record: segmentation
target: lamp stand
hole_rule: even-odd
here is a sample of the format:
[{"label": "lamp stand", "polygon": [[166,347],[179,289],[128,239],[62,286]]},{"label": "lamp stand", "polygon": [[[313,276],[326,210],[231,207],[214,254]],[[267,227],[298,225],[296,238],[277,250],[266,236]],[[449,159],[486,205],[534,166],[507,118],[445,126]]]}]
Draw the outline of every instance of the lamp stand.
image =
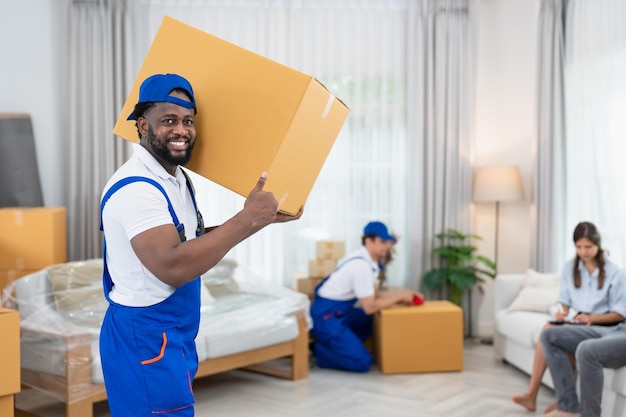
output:
[{"label": "lamp stand", "polygon": [[495,215],[496,219],[495,230],[495,237],[494,242],[495,240],[494,253],[494,262],[496,266],[496,271],[495,271],[497,274],[498,264],[498,248],[499,226],[499,201],[495,201]]},{"label": "lamp stand", "polygon": [[[496,221],[495,225],[494,248],[494,263],[496,267],[495,273],[497,274],[498,264],[498,248],[499,226],[499,201],[495,201],[495,213]],[[479,340],[481,344],[489,345],[493,345],[493,337],[484,337]]]}]

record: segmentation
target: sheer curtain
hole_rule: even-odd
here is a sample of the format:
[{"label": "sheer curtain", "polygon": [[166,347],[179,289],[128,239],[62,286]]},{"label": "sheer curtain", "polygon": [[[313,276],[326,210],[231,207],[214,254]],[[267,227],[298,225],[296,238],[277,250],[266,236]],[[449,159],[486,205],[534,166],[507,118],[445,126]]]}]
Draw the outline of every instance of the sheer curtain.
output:
[{"label": "sheer curtain", "polygon": [[563,72],[565,0],[542,0],[539,19],[538,54],[538,92],[537,115],[538,125],[537,140],[534,152],[534,169],[532,205],[533,240],[532,267],[543,272],[559,272],[566,257],[566,250],[572,246],[563,240],[567,228],[564,213],[565,209],[566,181],[566,156]]},{"label": "sheer curtain", "polygon": [[410,287],[419,288],[422,272],[431,268],[433,262],[432,249],[440,243],[434,236],[450,227],[466,233],[471,233],[471,219],[470,215],[471,193],[472,131],[471,114],[473,75],[472,2],[468,0],[421,0],[410,2],[409,47],[407,53],[409,61],[408,109],[409,113],[408,133],[409,149],[407,162],[408,182],[407,220],[410,238],[409,249],[411,254],[409,270],[414,272],[409,277]]},{"label": "sheer curtain", "polygon": [[133,39],[134,2],[122,0],[74,0],[68,3],[69,15],[67,37],[68,48],[67,95],[58,104],[67,106],[67,149],[69,162],[63,182],[68,185],[68,229],[69,259],[78,260],[101,256],[102,235],[98,232],[100,195],[107,179],[128,156],[126,144],[115,138],[111,132],[130,86],[141,60],[133,51],[132,44],[125,39]]},{"label": "sheer curtain", "polygon": [[[146,49],[156,32],[163,16],[167,15],[317,78],[350,107],[351,112],[325,163],[307,202],[303,218],[290,224],[272,225],[233,249],[229,255],[262,277],[290,285],[295,274],[306,273],[309,259],[315,258],[315,241],[319,239],[345,239],[347,253],[360,247],[363,227],[369,220],[381,220],[400,233],[397,259],[390,265],[389,278],[392,284],[404,284],[409,256],[408,245],[409,238],[402,233],[406,228],[407,176],[406,172],[408,145],[406,126],[407,34],[407,2],[400,0],[362,1],[353,0],[303,1],[276,0],[272,1],[249,0],[229,1],[173,1],[145,0],[143,13],[148,17],[144,35]],[[242,207],[244,199],[196,176],[194,183],[198,191],[200,204],[207,224],[220,224]]]},{"label": "sheer curtain", "polygon": [[572,256],[571,232],[578,222],[584,220],[594,222],[598,227],[603,238],[603,245],[610,253],[612,259],[623,267],[626,266],[626,232],[624,216],[626,209],[626,165],[623,160],[626,153],[626,85],[623,78],[626,73],[626,3],[620,0],[589,1],[569,0],[565,29],[565,91],[567,138],[567,189],[565,217],[564,245],[567,241],[568,256]]}]

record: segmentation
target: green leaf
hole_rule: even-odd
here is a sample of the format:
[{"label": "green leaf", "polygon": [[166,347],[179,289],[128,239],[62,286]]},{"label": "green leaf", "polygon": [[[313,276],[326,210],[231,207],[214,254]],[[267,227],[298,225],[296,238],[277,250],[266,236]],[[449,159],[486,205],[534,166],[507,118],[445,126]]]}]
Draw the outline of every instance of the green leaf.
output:
[{"label": "green leaf", "polygon": [[447,280],[448,272],[447,268],[442,268],[438,269],[434,269],[429,271],[424,275],[423,280],[423,284],[427,289],[432,290],[436,290],[440,288],[446,284]]},{"label": "green leaf", "polygon": [[473,240],[482,240],[481,236],[470,234],[464,234],[454,229],[448,229],[436,235],[441,242],[440,246],[433,248],[433,253],[438,256],[439,265],[424,274],[423,286],[430,290],[436,290],[444,286],[448,286],[456,293],[455,297],[485,281],[485,278],[494,278],[496,273],[496,266],[494,262],[481,255],[475,255],[477,247],[469,243]]},{"label": "green leaf", "polygon": [[482,263],[489,268],[494,271],[496,271],[497,268],[495,263],[489,259],[483,256],[479,255],[477,257],[476,255],[476,260]]}]

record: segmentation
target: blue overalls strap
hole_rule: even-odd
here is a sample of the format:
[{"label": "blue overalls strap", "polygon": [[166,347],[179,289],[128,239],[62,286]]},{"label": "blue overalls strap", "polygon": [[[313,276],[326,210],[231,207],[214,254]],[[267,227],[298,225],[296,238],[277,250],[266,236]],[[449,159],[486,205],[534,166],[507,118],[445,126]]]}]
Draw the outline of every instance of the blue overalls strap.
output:
[{"label": "blue overalls strap", "polygon": [[[163,187],[153,179],[141,176],[130,176],[122,179],[113,184],[105,194],[102,199],[100,207],[100,230],[104,231],[102,217],[104,207],[107,202],[114,193],[123,187],[129,184],[142,181],[150,184],[157,188],[163,195],[166,199],[169,211],[180,238],[181,242],[185,242],[185,235],[184,224],[180,223],[169,198]],[[107,246],[105,237],[103,241],[103,250],[102,255],[104,262],[103,285],[106,299],[110,302],[109,293],[112,290],[113,284],[108,271],[108,266],[106,260],[106,250]],[[197,209],[193,190],[190,184],[189,178],[185,175],[188,188],[191,194],[199,221],[201,217]],[[196,230],[196,237],[201,233],[199,224]]]},{"label": "blue overalls strap", "polygon": [[[169,211],[172,217],[172,219],[179,233],[184,226],[180,224],[170,200],[162,186],[154,180],[146,177],[138,176],[132,176],[124,178],[113,184],[101,200],[100,209],[100,231],[103,231],[102,215],[105,204],[116,191],[125,186],[132,183],[141,181],[149,183],[159,189],[164,196],[167,202]],[[191,192],[194,207],[196,206],[195,199],[189,181],[186,182]]]},{"label": "blue overalls strap", "polygon": [[196,237],[201,236],[204,232],[204,223],[202,215],[198,209],[195,197],[195,194],[191,180],[186,172],[182,168],[181,171],[186,179],[186,184],[191,196],[195,211],[197,216],[197,220]]}]

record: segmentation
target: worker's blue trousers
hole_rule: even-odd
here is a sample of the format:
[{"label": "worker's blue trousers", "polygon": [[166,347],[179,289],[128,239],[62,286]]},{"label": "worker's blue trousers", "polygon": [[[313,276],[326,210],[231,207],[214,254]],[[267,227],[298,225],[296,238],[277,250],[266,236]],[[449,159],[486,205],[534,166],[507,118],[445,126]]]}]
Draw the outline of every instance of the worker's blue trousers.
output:
[{"label": "worker's blue trousers", "polygon": [[373,362],[372,356],[362,342],[372,335],[372,318],[365,314],[362,309],[353,307],[357,299],[338,301],[326,299],[319,296],[316,291],[315,297],[311,307],[311,314],[313,322],[312,335],[315,339],[314,350],[317,365],[322,368],[328,368],[359,372],[368,372]]}]

